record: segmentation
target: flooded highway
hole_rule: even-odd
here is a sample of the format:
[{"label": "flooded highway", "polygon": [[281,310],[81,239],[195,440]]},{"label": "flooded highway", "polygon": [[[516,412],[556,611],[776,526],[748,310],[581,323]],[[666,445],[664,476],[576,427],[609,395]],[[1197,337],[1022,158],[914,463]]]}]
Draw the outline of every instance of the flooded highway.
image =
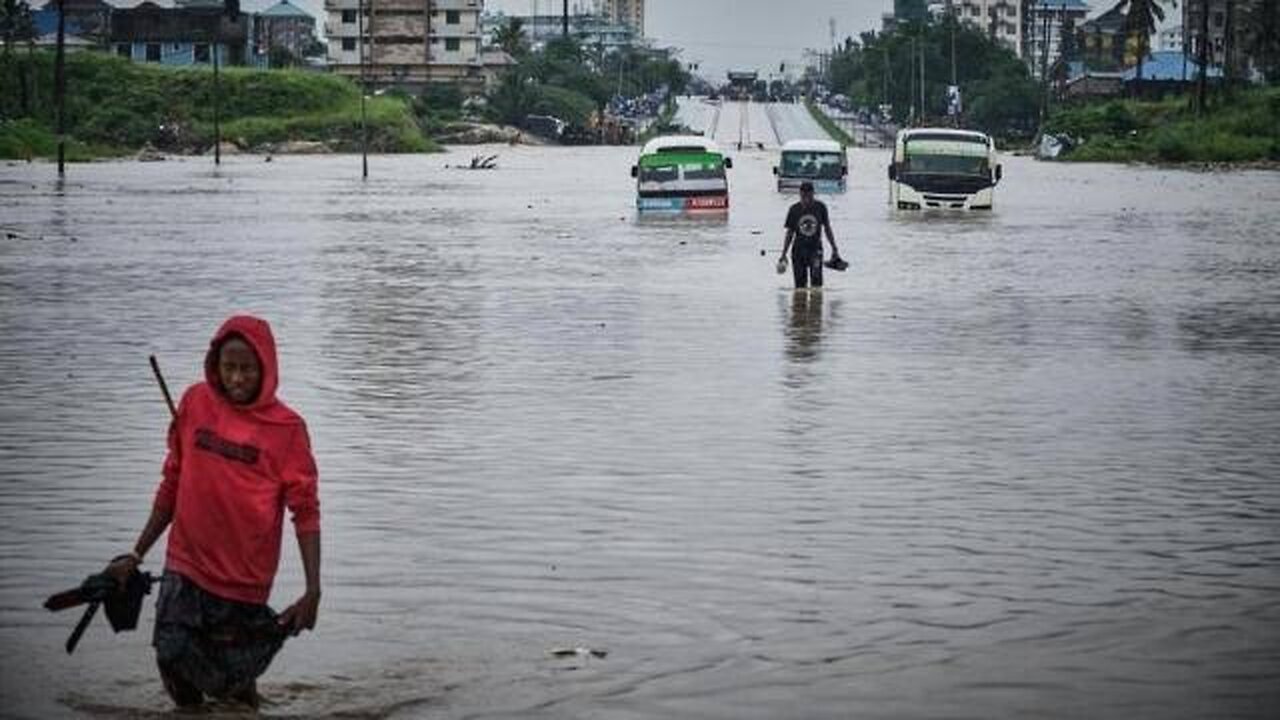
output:
[{"label": "flooded highway", "polygon": [[[325,589],[317,631],[289,641],[261,683],[265,716],[449,718],[1276,718],[1280,709],[1280,174],[1054,164],[1007,156],[991,214],[902,216],[886,207],[886,151],[852,150],[849,193],[826,198],[848,272],[829,273],[826,291],[794,293],[774,267],[789,198],[774,192],[774,153],[745,146],[730,171],[732,212],[726,222],[638,222],[633,212],[635,148],[458,148],[443,156],[371,157],[371,179],[359,180],[360,157],[228,157],[219,171],[205,158],[73,165],[63,186],[48,163],[0,165],[0,643],[0,716],[152,717],[170,708],[153,668],[150,597],[138,632],[113,636],[99,617],[71,657],[61,649],[78,613],[48,614],[39,604],[129,548],[147,516],[164,452],[167,413],[146,361],[156,353],[175,390],[197,380],[209,335],[230,312],[252,310],[273,322],[281,354],[281,396],[307,418],[321,474]],[[726,150],[749,119],[751,138],[776,147],[766,108],[753,104],[745,121],[726,105],[715,122]],[[291,603],[303,584],[290,537],[272,605]],[[451,170],[478,152],[500,154],[496,171]],[[608,654],[554,654],[578,646]]]},{"label": "flooded highway", "polygon": [[760,149],[777,148],[787,141],[805,139],[827,139],[827,134],[811,115],[805,105],[796,103],[763,103],[729,100],[713,101],[700,97],[681,97],[678,102],[676,122],[719,143],[724,149],[737,149],[740,143],[743,147]]}]

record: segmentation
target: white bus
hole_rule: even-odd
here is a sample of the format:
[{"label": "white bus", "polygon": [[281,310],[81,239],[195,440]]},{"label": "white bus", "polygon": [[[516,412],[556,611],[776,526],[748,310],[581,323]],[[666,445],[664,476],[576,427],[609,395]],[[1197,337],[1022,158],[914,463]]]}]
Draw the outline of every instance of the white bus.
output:
[{"label": "white bus", "polygon": [[726,214],[729,208],[729,191],[726,170],[732,167],[732,160],[724,156],[714,142],[699,136],[665,136],[649,141],[643,148],[636,164],[630,169],[637,182],[637,210],[643,214]]},{"label": "white bus", "polygon": [[993,207],[994,188],[1001,181],[1002,173],[993,140],[984,133],[944,128],[918,128],[898,131],[893,159],[888,169],[891,206],[904,210],[949,209],[989,210]]},{"label": "white bus", "polygon": [[810,181],[818,193],[840,193],[845,191],[848,172],[848,163],[845,148],[837,142],[830,140],[791,140],[784,144],[780,152],[779,164],[772,169],[777,178],[777,191],[782,192],[796,192],[803,181]]}]

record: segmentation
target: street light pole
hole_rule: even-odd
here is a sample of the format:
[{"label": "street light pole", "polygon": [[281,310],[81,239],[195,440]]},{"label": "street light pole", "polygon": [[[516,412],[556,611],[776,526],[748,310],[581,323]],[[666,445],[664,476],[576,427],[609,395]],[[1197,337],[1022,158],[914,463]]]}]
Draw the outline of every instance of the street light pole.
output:
[{"label": "street light pole", "polygon": [[65,28],[65,0],[58,0],[57,5],[58,11],[55,68],[56,123],[57,143],[57,162],[59,179],[62,179],[65,173]]},{"label": "street light pole", "polygon": [[220,63],[220,41],[221,14],[214,14],[214,26],[212,50],[214,85],[214,144],[215,166],[220,166],[221,133],[220,129],[221,101],[222,103],[219,67]]},{"label": "street light pole", "polygon": [[367,83],[365,56],[364,29],[364,0],[359,0],[357,13],[358,37],[357,45],[359,58],[360,86],[361,131],[362,137],[362,179],[368,179],[368,134],[366,105]]}]

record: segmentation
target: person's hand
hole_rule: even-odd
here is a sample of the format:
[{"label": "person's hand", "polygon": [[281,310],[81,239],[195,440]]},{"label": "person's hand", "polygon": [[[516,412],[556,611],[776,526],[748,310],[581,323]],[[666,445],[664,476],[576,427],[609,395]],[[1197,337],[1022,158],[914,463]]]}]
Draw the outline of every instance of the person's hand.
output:
[{"label": "person's hand", "polygon": [[313,630],[317,621],[320,591],[308,591],[278,617],[278,624],[290,634],[295,636],[304,630]]},{"label": "person's hand", "polygon": [[116,580],[122,588],[126,585],[128,579],[141,563],[135,554],[125,554],[117,557],[110,562],[103,572]]}]

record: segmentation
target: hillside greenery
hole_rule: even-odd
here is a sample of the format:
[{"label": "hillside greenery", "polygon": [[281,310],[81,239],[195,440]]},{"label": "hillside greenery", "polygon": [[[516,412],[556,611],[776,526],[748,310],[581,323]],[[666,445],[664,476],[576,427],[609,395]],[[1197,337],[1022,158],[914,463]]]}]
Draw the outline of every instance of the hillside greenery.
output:
[{"label": "hillside greenery", "polygon": [[[66,55],[66,124],[70,156],[80,159],[128,154],[149,145],[169,152],[201,152],[211,147],[214,138],[215,84],[212,70],[205,68],[177,68],[141,63],[97,52],[79,52]],[[295,140],[322,141],[335,150],[358,150],[360,138],[360,90],[354,82],[340,76],[295,70],[261,70],[232,67],[220,71],[222,138],[247,149]],[[54,59],[53,52],[16,52],[0,57],[0,158],[49,157],[55,140]],[[409,99],[395,94],[368,98],[367,111],[371,150],[382,152],[419,152],[435,148],[416,120]]]}]

